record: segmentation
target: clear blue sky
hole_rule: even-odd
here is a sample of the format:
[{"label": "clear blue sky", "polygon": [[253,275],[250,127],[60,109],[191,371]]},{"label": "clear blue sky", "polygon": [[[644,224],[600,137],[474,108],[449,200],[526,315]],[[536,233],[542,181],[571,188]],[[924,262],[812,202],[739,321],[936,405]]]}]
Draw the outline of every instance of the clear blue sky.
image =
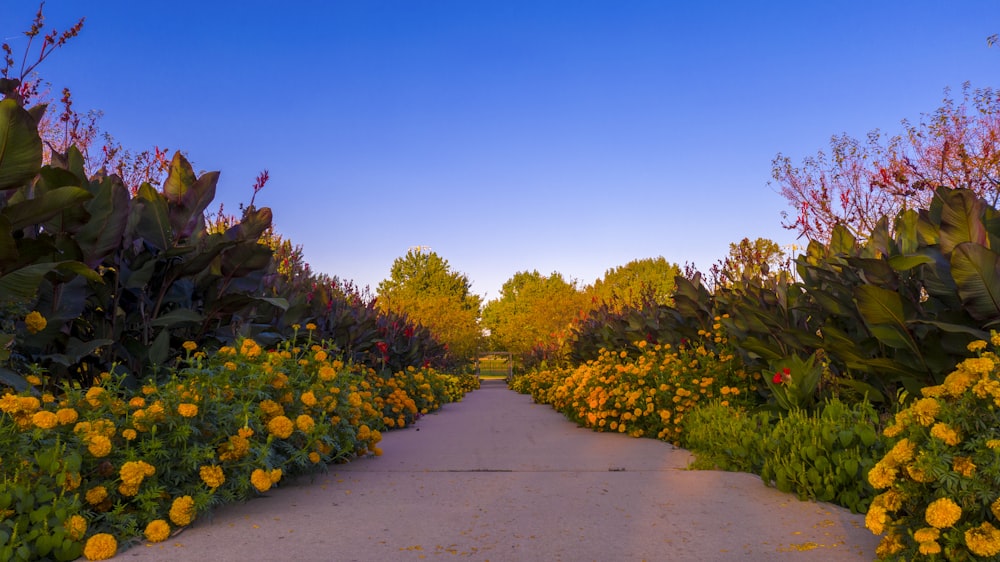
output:
[{"label": "clear blue sky", "polygon": [[[662,256],[673,263],[693,262],[703,270],[727,254],[730,242],[764,236],[789,245],[795,236],[779,226],[785,202],[769,184],[771,159],[780,151],[797,161],[825,147],[834,133],[862,136],[872,128],[898,133],[900,120],[937,109],[945,88],[1000,86],[1000,49],[986,47],[986,36],[1000,32],[1000,3],[993,1],[678,2],[665,0],[430,0],[295,2],[172,2],[48,0],[47,24],[62,29],[86,15],[83,32],[39,69],[55,90],[72,87],[77,108],[103,110],[102,126],[130,149],[158,146],[184,150],[197,169],[222,171],[218,200],[231,210],[249,199],[254,178],[265,167],[272,177],[256,204],[273,208],[277,231],[303,247],[313,269],[375,288],[410,246],[427,245],[473,281],[473,291],[495,299],[502,283],[518,271],[557,272],[586,284],[632,259]],[[16,47],[38,4],[30,0],[1,0],[0,37]]]}]

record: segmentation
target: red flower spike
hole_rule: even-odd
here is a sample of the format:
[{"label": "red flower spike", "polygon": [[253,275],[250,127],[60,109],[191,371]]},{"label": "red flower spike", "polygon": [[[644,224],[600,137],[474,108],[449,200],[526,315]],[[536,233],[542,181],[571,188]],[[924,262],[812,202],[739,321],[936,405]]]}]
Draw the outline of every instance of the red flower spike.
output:
[{"label": "red flower spike", "polygon": [[783,381],[782,373],[780,372],[776,372],[772,380],[773,384],[781,384]]}]

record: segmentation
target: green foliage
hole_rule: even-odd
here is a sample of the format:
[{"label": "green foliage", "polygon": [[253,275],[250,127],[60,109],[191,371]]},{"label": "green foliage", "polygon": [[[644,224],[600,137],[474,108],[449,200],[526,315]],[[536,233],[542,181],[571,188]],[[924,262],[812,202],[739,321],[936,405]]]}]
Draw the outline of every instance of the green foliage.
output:
[{"label": "green foliage", "polygon": [[837,400],[827,401],[818,411],[793,410],[778,416],[765,410],[753,413],[713,403],[700,407],[684,418],[682,444],[697,455],[696,467],[750,472],[760,474],[765,483],[787,493],[794,493],[801,498],[836,503],[857,513],[865,511],[875,493],[864,477],[884,450],[884,442],[876,432],[878,418],[873,408],[865,401],[849,406]]},{"label": "green foliage", "polygon": [[815,353],[804,360],[794,355],[771,363],[771,370],[775,375],[763,377],[766,384],[777,404],[783,411],[791,411],[801,409],[810,409],[814,406],[823,371],[823,366],[821,362],[817,363],[817,357]]},{"label": "green foliage", "polygon": [[655,303],[659,305],[668,305],[672,303],[672,295],[674,291],[674,278],[680,274],[679,266],[661,257],[654,258],[636,259],[623,266],[608,269],[601,280],[599,279],[585,291],[599,303],[608,304],[612,309],[627,308],[640,308],[647,303]]},{"label": "green foliage", "polygon": [[790,262],[786,257],[784,252],[772,239],[758,238],[752,242],[748,238],[744,238],[738,243],[730,243],[729,255],[723,260],[713,266],[711,271],[715,286],[729,286],[745,278],[752,279],[763,279],[777,274],[781,271],[790,271]]}]

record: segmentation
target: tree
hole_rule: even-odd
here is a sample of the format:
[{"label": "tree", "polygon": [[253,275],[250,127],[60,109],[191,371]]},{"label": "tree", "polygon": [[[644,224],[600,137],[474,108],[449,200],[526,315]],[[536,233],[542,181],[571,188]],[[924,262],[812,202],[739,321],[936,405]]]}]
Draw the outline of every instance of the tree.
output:
[{"label": "tree", "polygon": [[665,305],[671,304],[671,299],[674,289],[674,278],[682,272],[677,264],[669,263],[661,256],[656,258],[636,259],[623,266],[608,269],[603,278],[598,280],[587,290],[597,303],[607,304],[616,309],[628,307],[639,307],[648,302]]},{"label": "tree", "polygon": [[510,351],[516,357],[525,357],[536,345],[557,339],[562,332],[589,307],[587,295],[578,289],[575,282],[567,282],[557,271],[546,277],[536,271],[517,273],[504,283],[500,292],[500,297],[487,303],[483,312],[483,327],[490,331],[489,341],[492,349]]},{"label": "tree", "polygon": [[384,313],[404,314],[413,321],[425,326],[442,342],[446,344],[451,355],[458,361],[467,361],[475,354],[481,339],[479,324],[481,297],[471,292],[471,283],[466,275],[452,271],[447,261],[434,252],[424,252],[420,250],[410,250],[405,256],[394,261],[388,278],[378,284],[376,305]]},{"label": "tree", "polygon": [[972,89],[965,83],[961,102],[956,103],[946,88],[942,105],[933,113],[923,115],[917,124],[902,120],[904,133],[886,138],[879,130],[872,131],[864,142],[844,134],[831,137],[829,156],[820,150],[815,157],[804,158],[801,167],[795,167],[789,158],[779,153],[772,162],[772,177],[780,192],[794,210],[792,215],[783,212],[784,226],[810,239],[827,242],[834,226],[844,224],[859,238],[865,238],[882,216],[895,217],[900,210],[926,207],[938,186],[971,189],[995,206],[1000,196],[1000,98],[994,89]]},{"label": "tree", "polygon": [[714,287],[729,286],[742,279],[763,279],[776,273],[780,270],[791,271],[791,266],[785,253],[778,244],[767,238],[758,238],[752,242],[748,238],[744,238],[738,243],[730,243],[729,255],[712,267],[711,271]]}]

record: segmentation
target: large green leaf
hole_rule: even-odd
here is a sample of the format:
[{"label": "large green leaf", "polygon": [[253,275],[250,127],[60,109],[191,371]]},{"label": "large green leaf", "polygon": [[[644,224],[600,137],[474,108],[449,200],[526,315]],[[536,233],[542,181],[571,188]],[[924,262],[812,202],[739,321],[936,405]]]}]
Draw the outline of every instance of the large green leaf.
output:
[{"label": "large green leaf", "polygon": [[42,223],[70,208],[75,207],[92,198],[92,194],[83,188],[71,186],[57,188],[33,198],[16,203],[4,208],[0,213],[9,219],[13,230],[20,230],[28,226]]},{"label": "large green leaf", "polygon": [[38,173],[42,162],[42,142],[37,130],[37,120],[27,111],[21,107],[12,99],[0,100],[0,189],[18,188],[27,183]]},{"label": "large green leaf", "polygon": [[926,255],[913,254],[909,255],[899,255],[891,257],[888,261],[893,270],[900,272],[908,271],[922,264],[930,264],[934,263],[934,259]]},{"label": "large green leaf", "polygon": [[847,255],[854,255],[857,239],[844,224],[837,224],[832,231],[828,247],[831,254],[836,255],[840,254]]},{"label": "large green leaf", "polygon": [[204,319],[202,315],[194,310],[181,308],[171,311],[156,318],[151,324],[151,326],[168,328],[183,324],[196,324],[201,323]]},{"label": "large green leaf", "polygon": [[1000,319],[1000,255],[978,244],[968,242],[955,247],[951,257],[951,271],[958,289],[958,293],[966,310],[974,319],[985,322]]},{"label": "large green leaf", "polygon": [[872,285],[865,285],[855,288],[855,297],[858,303],[858,310],[872,335],[883,344],[896,349],[907,349],[920,357],[920,352],[907,327],[902,297],[898,293]]},{"label": "large green leaf", "polygon": [[128,222],[129,210],[129,195],[127,190],[120,182],[107,178],[100,184],[93,199],[86,205],[91,218],[76,234],[75,239],[83,254],[83,260],[89,267],[95,267],[101,263],[105,257],[118,249],[121,245],[124,232]]},{"label": "large green leaf", "polygon": [[101,281],[100,275],[79,262],[65,261],[63,262],[37,263],[26,266],[10,272],[0,277],[0,294],[18,296],[24,298],[31,298],[35,297],[40,283],[46,274],[55,270],[59,270],[76,273],[95,281]]},{"label": "large green leaf", "polygon": [[154,247],[160,250],[166,250],[172,246],[172,238],[168,212],[168,203],[164,196],[157,192],[147,183],[143,183],[138,191],[133,212],[138,214],[138,218],[135,222],[133,236],[140,237]]},{"label": "large green leaf", "polygon": [[940,244],[942,252],[946,254],[954,250],[956,246],[968,242],[972,242],[984,246],[988,244],[988,234],[981,218],[983,213],[984,203],[971,190],[957,189],[946,192],[938,191],[939,195],[943,201],[940,228]]}]

